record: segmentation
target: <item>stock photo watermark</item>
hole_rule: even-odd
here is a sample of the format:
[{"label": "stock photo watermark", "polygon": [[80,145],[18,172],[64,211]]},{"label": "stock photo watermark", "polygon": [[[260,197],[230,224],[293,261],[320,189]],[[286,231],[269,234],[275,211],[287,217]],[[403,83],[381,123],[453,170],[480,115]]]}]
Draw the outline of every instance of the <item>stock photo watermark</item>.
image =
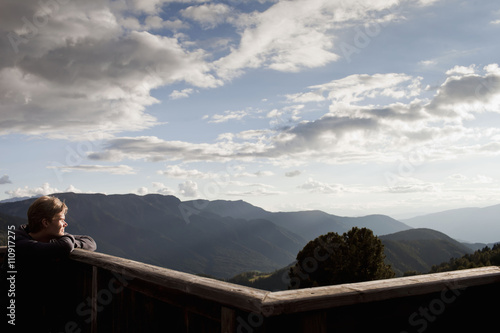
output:
[{"label": "stock photo watermark", "polygon": [[21,29],[18,31],[11,31],[7,33],[7,38],[9,41],[12,48],[16,54],[19,53],[19,46],[26,43],[39,35],[41,29],[46,26],[53,15],[60,11],[61,6],[65,5],[72,0],[51,0],[45,1],[39,0],[37,9],[31,17],[22,16],[20,19],[23,24]]},{"label": "stock photo watermark", "polygon": [[[331,255],[335,255],[335,251],[340,247],[339,243],[328,244],[320,237],[317,239],[320,245],[316,246],[313,252],[313,256],[306,257],[299,266],[292,266],[291,271],[297,276],[291,277],[288,270],[283,273],[281,278],[283,283],[291,289],[299,289],[302,281],[307,280],[311,274],[315,272],[319,267],[319,263],[326,261]],[[322,250],[326,253],[321,254]]]},{"label": "stock photo watermark", "polygon": [[192,205],[182,202],[177,206],[186,224],[191,223],[190,216],[199,214],[208,207],[210,199],[216,199],[220,193],[230,185],[231,181],[235,176],[240,165],[234,162],[226,163],[225,173],[218,174],[211,178],[209,182],[205,183],[201,190],[202,194],[205,199],[200,199],[192,201]]},{"label": "stock photo watermark", "polygon": [[433,298],[429,303],[426,303],[419,307],[417,311],[413,312],[408,318],[408,322],[411,327],[412,328],[405,331],[401,331],[401,333],[406,333],[415,332],[422,333],[443,314],[448,306],[455,302],[466,288],[467,287],[460,286],[455,280],[452,284],[448,284],[440,293],[438,297]]},{"label": "stock photo watermark", "polygon": [[[344,41],[340,43],[339,47],[343,57],[349,64],[352,60],[352,56],[355,54],[359,54],[364,49],[368,47],[374,39],[380,35],[384,27],[386,27],[390,24],[391,20],[383,20],[379,22],[377,21],[366,24],[362,27],[357,26],[354,30],[354,34],[352,38],[352,42],[350,43]],[[390,15],[395,14],[397,7],[392,7],[382,11]]]},{"label": "stock photo watermark", "polygon": [[88,154],[94,151],[100,150],[104,145],[104,137],[103,132],[100,132],[94,136],[96,137],[85,141],[65,145],[65,153],[64,163],[56,161],[52,161],[48,167],[53,170],[59,182],[63,183],[63,175],[65,168],[69,168],[79,166],[81,165],[83,161],[87,159]]},{"label": "stock photo watermark", "polygon": [[7,323],[12,326],[16,326],[16,276],[17,272],[16,265],[16,259],[15,236],[15,226],[10,224],[7,228],[7,252],[5,256],[4,260],[7,260],[7,295],[8,299],[7,304]]}]

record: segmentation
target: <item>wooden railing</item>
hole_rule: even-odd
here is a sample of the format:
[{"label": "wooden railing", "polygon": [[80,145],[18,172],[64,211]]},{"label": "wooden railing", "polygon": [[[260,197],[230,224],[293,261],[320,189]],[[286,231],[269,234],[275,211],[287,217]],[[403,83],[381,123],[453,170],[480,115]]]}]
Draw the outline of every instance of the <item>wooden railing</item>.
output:
[{"label": "wooden railing", "polygon": [[[127,332],[190,332],[194,333],[213,332],[233,333],[266,332],[325,332],[462,332],[470,329],[476,332],[487,331],[498,326],[498,318],[500,291],[500,268],[496,266],[442,273],[315,288],[273,292],[255,289],[197,276],[95,252],[76,250],[70,256],[68,268],[74,281],[67,307],[73,310],[67,320],[71,322],[73,331],[94,333]],[[6,247],[0,248],[0,258],[6,251]]]}]

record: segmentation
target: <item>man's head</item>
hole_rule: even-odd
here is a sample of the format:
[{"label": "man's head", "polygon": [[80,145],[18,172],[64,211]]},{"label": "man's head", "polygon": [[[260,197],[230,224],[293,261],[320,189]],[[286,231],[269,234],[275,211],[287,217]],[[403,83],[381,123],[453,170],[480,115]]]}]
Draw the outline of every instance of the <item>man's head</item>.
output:
[{"label": "man's head", "polygon": [[41,231],[46,231],[55,237],[64,235],[64,227],[68,224],[64,221],[68,208],[65,203],[55,197],[49,196],[42,196],[34,201],[29,208],[27,213],[28,219],[29,233],[37,233]]}]

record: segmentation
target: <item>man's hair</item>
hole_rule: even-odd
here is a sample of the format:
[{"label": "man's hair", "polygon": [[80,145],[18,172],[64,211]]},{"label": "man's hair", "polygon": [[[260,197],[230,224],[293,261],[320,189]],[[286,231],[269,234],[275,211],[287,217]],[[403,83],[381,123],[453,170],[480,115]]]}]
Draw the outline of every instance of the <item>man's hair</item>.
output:
[{"label": "man's hair", "polygon": [[52,221],[53,217],[58,214],[62,212],[67,213],[68,208],[64,202],[57,198],[52,196],[42,196],[35,200],[30,206],[27,212],[28,220],[28,224],[29,232],[35,233],[41,230],[43,225],[41,220],[46,219]]}]

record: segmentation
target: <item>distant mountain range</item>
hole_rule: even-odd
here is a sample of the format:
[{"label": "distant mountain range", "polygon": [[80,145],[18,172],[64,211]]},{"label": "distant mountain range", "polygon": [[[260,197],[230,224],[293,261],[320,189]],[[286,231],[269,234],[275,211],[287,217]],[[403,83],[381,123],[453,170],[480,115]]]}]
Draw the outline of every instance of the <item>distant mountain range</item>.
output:
[{"label": "distant mountain range", "polygon": [[[427,272],[431,266],[472,251],[444,234],[431,230],[413,229],[408,225],[384,215],[371,215],[363,217],[341,217],[318,211],[286,212],[275,213],[266,211],[243,201],[180,201],[177,197],[154,194],[144,196],[63,193],[55,195],[65,201],[69,208],[66,220],[69,224],[66,231],[75,234],[86,234],[92,236],[98,244],[98,251],[109,254],[190,273],[203,274],[225,279],[247,271],[273,272],[293,263],[298,252],[311,240],[328,232],[342,233],[355,226],[369,228],[382,239],[386,247],[387,259],[399,275],[408,270]],[[24,200],[0,203],[0,244],[5,244],[6,225],[26,223],[26,212],[34,198]]]},{"label": "distant mountain range", "polygon": [[450,210],[437,213],[420,216],[401,221],[412,227],[419,228],[429,228],[440,231],[459,241],[471,243],[494,243],[500,241],[500,204],[482,208],[466,208]]},{"label": "distant mountain range", "polygon": [[182,203],[196,211],[205,213],[208,212],[221,216],[249,220],[257,218],[268,220],[281,227],[289,230],[308,241],[312,240],[321,235],[331,232],[343,233],[351,229],[353,226],[370,228],[376,235],[380,235],[411,229],[411,227],[388,216],[382,215],[370,215],[362,217],[343,217],[325,213],[317,210],[293,212],[269,212],[241,200],[237,201],[231,201],[217,200],[213,201],[195,200]]}]

